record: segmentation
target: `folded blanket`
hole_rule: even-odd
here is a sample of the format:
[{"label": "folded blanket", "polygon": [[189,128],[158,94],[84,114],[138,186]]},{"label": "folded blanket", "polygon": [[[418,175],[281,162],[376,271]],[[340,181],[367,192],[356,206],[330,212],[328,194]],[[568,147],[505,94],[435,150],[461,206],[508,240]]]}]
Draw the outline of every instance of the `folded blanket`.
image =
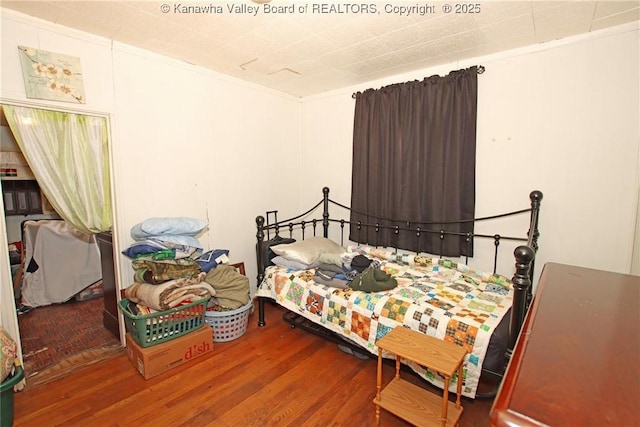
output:
[{"label": "folded blanket", "polygon": [[137,241],[149,239],[158,240],[164,243],[170,243],[202,249],[202,247],[195,236],[201,233],[207,226],[208,222],[196,218],[182,217],[161,217],[159,218],[150,218],[142,222],[135,225],[131,228],[131,237]]},{"label": "folded blanket", "polygon": [[316,283],[335,288],[343,289],[347,289],[349,286],[349,281],[345,279],[338,278],[339,275],[337,274],[330,276],[325,275],[318,271],[316,272],[313,279]]},{"label": "folded blanket", "polygon": [[211,285],[216,291],[214,302],[221,309],[231,310],[239,308],[245,305],[249,302],[249,279],[245,276],[241,274],[233,267],[229,265],[221,264],[208,272],[206,276],[205,281]]},{"label": "folded blanket", "polygon": [[196,276],[172,280],[158,285],[154,285],[146,283],[134,283],[125,289],[125,297],[136,303],[141,303],[155,310],[167,310],[173,308],[186,301],[195,301],[217,294],[214,288],[209,284],[204,281],[206,274],[202,272]]},{"label": "folded blanket", "polygon": [[200,265],[194,260],[190,258],[177,259],[157,260],[139,258],[132,261],[132,266],[135,271],[134,281],[139,282],[157,284],[176,279],[196,276],[202,271]]},{"label": "folded blanket", "polygon": [[333,264],[321,263],[317,266],[317,270],[323,271],[325,272],[344,273],[344,270],[342,266],[338,266]]}]

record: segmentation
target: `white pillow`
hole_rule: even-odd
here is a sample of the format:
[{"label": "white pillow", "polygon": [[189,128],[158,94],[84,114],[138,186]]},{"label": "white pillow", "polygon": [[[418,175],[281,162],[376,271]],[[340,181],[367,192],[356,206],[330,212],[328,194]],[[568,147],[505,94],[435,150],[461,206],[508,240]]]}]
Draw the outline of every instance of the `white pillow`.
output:
[{"label": "white pillow", "polygon": [[306,270],[317,267],[318,263],[309,264],[305,264],[297,261],[287,259],[281,256],[275,256],[271,261],[274,265],[283,267],[288,268],[294,270]]},{"label": "white pillow", "polygon": [[320,254],[320,256],[318,260],[318,263],[323,264],[327,264],[334,265],[340,267],[344,266],[342,261],[341,256],[345,251],[343,250],[342,252],[338,253],[327,253],[327,252]]},{"label": "white pillow", "polygon": [[308,265],[318,262],[320,258],[328,254],[341,254],[345,252],[344,248],[331,240],[323,237],[312,237],[305,240],[292,243],[273,246],[271,248],[275,254],[292,261],[296,261]]}]

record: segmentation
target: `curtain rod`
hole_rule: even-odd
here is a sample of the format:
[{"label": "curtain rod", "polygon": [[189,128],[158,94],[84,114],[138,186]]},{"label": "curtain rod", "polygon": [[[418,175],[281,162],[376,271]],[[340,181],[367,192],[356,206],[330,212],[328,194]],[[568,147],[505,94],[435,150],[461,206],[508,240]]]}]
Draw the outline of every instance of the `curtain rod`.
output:
[{"label": "curtain rod", "polygon": [[[37,102],[20,100],[0,97],[0,105],[4,104],[30,108],[40,109],[54,111],[65,112],[75,114],[79,114],[91,116],[105,117],[109,117],[110,113],[92,110],[77,109],[64,106],[52,105]],[[73,104],[77,106],[81,104]]]},{"label": "curtain rod", "polygon": [[[478,65],[476,71],[478,75],[483,74],[485,71],[485,67],[482,65]],[[352,98],[355,99],[356,97],[360,92],[355,92],[352,94]],[[426,77],[425,78],[426,80]]]}]

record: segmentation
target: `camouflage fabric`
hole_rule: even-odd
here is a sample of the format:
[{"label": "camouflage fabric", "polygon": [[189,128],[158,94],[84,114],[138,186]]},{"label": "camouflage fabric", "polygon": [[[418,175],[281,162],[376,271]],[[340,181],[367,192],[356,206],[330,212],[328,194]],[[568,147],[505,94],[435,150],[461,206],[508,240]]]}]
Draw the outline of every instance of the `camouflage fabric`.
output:
[{"label": "camouflage fabric", "polygon": [[136,259],[132,261],[132,265],[135,271],[134,278],[136,282],[155,284],[163,283],[170,280],[188,277],[192,277],[197,275],[202,271],[200,265],[194,260],[190,258],[180,258],[182,259],[164,260]]}]

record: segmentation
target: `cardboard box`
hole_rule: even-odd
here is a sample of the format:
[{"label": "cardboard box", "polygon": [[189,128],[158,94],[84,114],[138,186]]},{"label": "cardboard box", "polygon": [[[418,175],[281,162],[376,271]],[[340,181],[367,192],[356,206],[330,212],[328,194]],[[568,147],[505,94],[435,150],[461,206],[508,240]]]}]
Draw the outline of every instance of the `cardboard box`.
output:
[{"label": "cardboard box", "polygon": [[126,337],[126,344],[128,356],[136,369],[145,379],[151,378],[213,351],[213,332],[211,327],[205,324],[198,330],[164,343],[144,348],[139,346],[127,332]]}]

